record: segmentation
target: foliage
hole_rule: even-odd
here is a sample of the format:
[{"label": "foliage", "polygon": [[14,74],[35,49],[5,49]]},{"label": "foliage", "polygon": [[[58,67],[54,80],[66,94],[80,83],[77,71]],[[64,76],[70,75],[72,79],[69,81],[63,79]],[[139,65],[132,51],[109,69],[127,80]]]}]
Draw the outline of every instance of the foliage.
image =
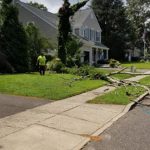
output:
[{"label": "foliage", "polygon": [[150,76],[148,76],[140,80],[140,83],[149,87],[150,87]]},{"label": "foliage", "polygon": [[93,0],[92,3],[92,7],[96,15],[103,32],[102,33],[102,42],[110,48],[110,56],[108,57],[115,59],[120,60],[124,58],[124,50],[128,48],[128,43],[131,39],[130,35],[129,37],[130,29],[130,24],[127,18],[123,4],[122,0],[100,0],[102,1],[97,0]]},{"label": "foliage", "polygon": [[54,71],[58,73],[62,73],[64,70],[65,66],[64,65],[59,58],[54,58],[53,60],[48,63],[48,68],[46,68],[52,71]]},{"label": "foliage", "polygon": [[47,75],[41,77],[40,75],[34,74],[19,74],[17,75],[1,75],[0,78],[0,83],[4,83],[2,84],[0,84],[0,92],[2,93],[6,93],[11,94],[28,96],[41,97],[47,99],[53,100],[57,100],[73,96],[90,90],[95,89],[105,84],[105,81],[97,80],[93,81],[95,80],[84,79],[86,80],[77,81],[73,83],[73,86],[68,86],[67,82],[73,79],[78,78],[78,76],[67,74],[45,74]]},{"label": "foliage", "polygon": [[47,7],[46,7],[42,4],[40,4],[36,2],[32,3],[34,2],[30,1],[29,4],[34,7],[40,9],[44,11],[48,11]]},{"label": "foliage", "polygon": [[145,23],[144,25],[145,21],[146,22],[150,15],[150,10],[148,8],[150,7],[150,3],[149,0],[127,0],[127,5],[126,10],[127,8],[127,14],[129,19],[131,23],[133,28],[132,32],[134,35],[133,39],[132,42],[133,40],[133,45],[141,49],[143,49],[143,43],[142,38],[144,34]]},{"label": "foliage", "polygon": [[0,73],[7,73],[5,72],[9,73],[13,73],[15,70],[14,69],[11,65],[7,60],[7,58],[4,54],[0,52]]},{"label": "foliage", "polygon": [[77,65],[79,66],[80,64],[80,48],[82,45],[82,44],[77,37],[76,37],[72,35],[71,34],[68,38],[67,45],[66,43],[67,56],[66,63],[67,67],[71,67]]},{"label": "foliage", "polygon": [[71,26],[69,20],[70,17],[73,16],[76,11],[77,11],[86,4],[88,0],[86,0],[82,2],[77,3],[70,7],[70,2],[69,4],[68,0],[64,0],[64,4],[63,5],[59,10],[58,15],[59,19],[58,32],[59,33],[58,36],[58,56],[65,65],[66,63],[66,56],[67,52],[66,50],[66,46],[68,39],[68,35],[71,31]]},{"label": "foliage", "polygon": [[115,68],[119,66],[120,64],[120,62],[114,59],[110,59],[109,62],[110,67]]},{"label": "foliage", "polygon": [[41,35],[38,28],[32,23],[28,23],[28,24],[29,25],[25,26],[25,30],[27,35],[28,43],[28,53],[29,69],[31,71],[35,71],[36,67],[35,65],[37,60],[38,55],[43,51],[47,52],[47,49],[53,49],[53,47],[49,40],[49,39],[46,38],[42,36]]},{"label": "foliage", "polygon": [[27,38],[23,27],[22,24],[19,23],[18,18],[18,11],[16,7],[11,4],[11,0],[3,0],[2,3],[1,16],[2,14],[2,21],[0,43],[1,53],[3,53],[6,57],[7,55],[7,62],[14,68],[16,72],[24,72],[28,70],[28,62],[27,43]]}]

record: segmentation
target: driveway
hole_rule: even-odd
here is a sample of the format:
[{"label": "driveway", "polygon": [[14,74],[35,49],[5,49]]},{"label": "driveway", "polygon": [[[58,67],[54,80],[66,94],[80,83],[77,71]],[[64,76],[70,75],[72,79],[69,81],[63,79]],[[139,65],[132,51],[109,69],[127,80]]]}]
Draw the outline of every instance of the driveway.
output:
[{"label": "driveway", "polygon": [[36,98],[30,97],[18,96],[14,96],[10,95],[0,94],[0,118],[1,118],[11,115],[15,114],[19,112],[24,111],[28,109],[29,109],[42,105],[52,102],[53,101],[47,100]]}]

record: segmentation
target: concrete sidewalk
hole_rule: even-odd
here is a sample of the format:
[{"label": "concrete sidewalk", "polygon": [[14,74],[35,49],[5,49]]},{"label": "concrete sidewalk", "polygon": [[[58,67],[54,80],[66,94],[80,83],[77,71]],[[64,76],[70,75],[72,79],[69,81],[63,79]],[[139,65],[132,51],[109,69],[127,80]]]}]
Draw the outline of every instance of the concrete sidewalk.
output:
[{"label": "concrete sidewalk", "polygon": [[[106,105],[86,104],[85,102],[97,96],[115,89],[114,87],[105,86],[95,90],[85,93],[69,98],[59,101],[48,104],[31,109],[29,109],[23,112],[0,119],[0,149],[5,150],[78,150],[85,144],[90,140],[90,136],[94,136],[98,135],[114,122],[116,120],[123,115],[125,110],[126,106],[121,105]],[[135,77],[136,80],[140,78]]]}]

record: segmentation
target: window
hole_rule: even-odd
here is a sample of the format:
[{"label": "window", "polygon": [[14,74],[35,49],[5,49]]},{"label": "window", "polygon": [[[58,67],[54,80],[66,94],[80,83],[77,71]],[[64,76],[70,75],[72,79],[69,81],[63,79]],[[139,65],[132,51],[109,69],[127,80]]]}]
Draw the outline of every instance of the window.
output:
[{"label": "window", "polygon": [[90,29],[88,28],[87,27],[84,31],[84,38],[89,39],[89,35],[90,31],[89,33]]},{"label": "window", "polygon": [[89,37],[91,38],[88,39],[92,40],[92,30],[90,29],[89,33]]},{"label": "window", "polygon": [[80,32],[80,36],[84,37],[84,27],[81,27]]},{"label": "window", "polygon": [[100,32],[96,32],[96,41],[99,42],[100,42]]},{"label": "window", "polygon": [[78,35],[79,35],[79,28],[75,28],[75,34]]},{"label": "window", "polygon": [[95,39],[95,32],[96,31],[92,30],[92,39],[91,39],[94,43]]}]

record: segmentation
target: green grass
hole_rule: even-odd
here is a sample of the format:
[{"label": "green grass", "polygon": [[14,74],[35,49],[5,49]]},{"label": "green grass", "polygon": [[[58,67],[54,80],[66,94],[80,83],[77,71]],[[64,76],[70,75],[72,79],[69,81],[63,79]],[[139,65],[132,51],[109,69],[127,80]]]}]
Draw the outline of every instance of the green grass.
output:
[{"label": "green grass", "polygon": [[111,76],[113,77],[121,80],[130,78],[135,76],[136,75],[124,74],[115,74]]},{"label": "green grass", "polygon": [[124,67],[129,67],[134,66],[138,69],[150,69],[150,62],[144,62],[146,63],[138,62],[133,62],[129,63],[126,63],[120,64]]},{"label": "green grass", "polygon": [[116,70],[107,69],[99,68],[95,68],[95,70],[103,74],[108,74],[112,72],[115,72]]},{"label": "green grass", "polygon": [[[101,96],[99,96],[92,100],[88,101],[88,103],[97,104],[112,104],[125,105],[131,102],[131,100],[133,100],[139,96],[144,93],[145,89],[140,87],[136,87],[136,88],[132,86],[128,86],[126,90],[125,88],[126,87],[122,87],[115,89],[117,90],[112,91]],[[126,95],[126,91],[129,93],[133,94],[129,96]]]},{"label": "green grass", "polygon": [[148,76],[140,80],[140,83],[149,87],[150,87],[150,76]]},{"label": "green grass", "polygon": [[0,75],[0,93],[4,93],[18,95],[28,96],[39,97],[54,100],[62,99],[68,97],[82,93],[99,87],[105,84],[107,83],[105,81],[97,80],[89,80],[89,79],[72,82],[71,86],[70,87],[68,83],[74,78],[77,78],[77,76],[66,74],[51,74],[43,76],[42,76],[35,74],[20,74],[16,75]]}]

